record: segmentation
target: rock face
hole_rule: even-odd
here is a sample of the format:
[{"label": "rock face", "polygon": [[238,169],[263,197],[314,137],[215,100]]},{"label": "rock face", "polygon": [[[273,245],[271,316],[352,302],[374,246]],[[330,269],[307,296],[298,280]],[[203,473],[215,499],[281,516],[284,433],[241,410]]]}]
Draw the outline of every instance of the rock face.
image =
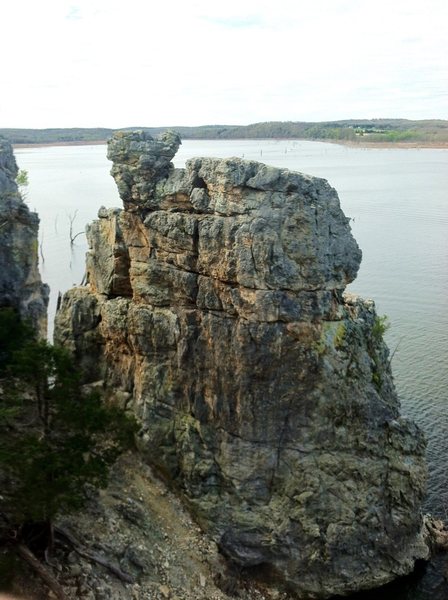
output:
[{"label": "rock face", "polygon": [[48,294],[49,290],[48,286],[42,283],[38,269],[38,232],[39,220],[37,214],[30,211],[20,195],[16,181],[18,170],[11,146],[6,140],[0,138],[0,306],[9,306],[15,308],[23,318],[29,319],[41,336],[46,337]]},{"label": "rock face", "polygon": [[[168,132],[160,146],[143,133],[121,134],[109,141],[109,156],[116,160],[112,170],[128,211],[100,209],[99,219],[89,227],[88,286],[67,292],[57,318],[56,339],[76,353],[88,381],[102,380],[120,402],[135,412],[142,424],[140,445],[148,460],[183,492],[197,520],[215,537],[223,553],[235,563],[282,582],[304,598],[322,598],[380,585],[412,570],[415,559],[427,557],[428,551],[422,540],[420,506],[425,484],[424,439],[416,425],[400,416],[381,325],[372,302],[343,294],[345,286],[355,278],[361,257],[335,192],[325,180],[242,160],[201,158],[188,161],[185,169],[170,169],[167,161],[179,139]],[[163,161],[153,157],[163,147]]]},{"label": "rock face", "polygon": [[178,149],[181,142],[180,137],[177,133],[168,131],[155,140],[150,136],[138,131],[124,134],[119,133],[115,136],[114,141],[108,148],[108,158],[113,161],[112,174],[117,184],[120,195],[127,210],[134,210],[140,208],[144,205],[150,206],[156,184],[161,180],[165,179],[173,168],[171,161]]}]

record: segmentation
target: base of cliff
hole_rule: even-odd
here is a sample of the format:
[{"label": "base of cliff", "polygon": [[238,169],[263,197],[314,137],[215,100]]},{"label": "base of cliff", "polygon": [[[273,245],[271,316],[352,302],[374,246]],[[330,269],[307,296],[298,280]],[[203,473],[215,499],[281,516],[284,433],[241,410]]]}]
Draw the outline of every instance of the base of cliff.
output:
[{"label": "base of cliff", "polygon": [[[128,454],[119,459],[112,471],[108,487],[98,493],[93,491],[85,509],[79,513],[60,519],[56,525],[56,551],[49,558],[47,567],[63,587],[68,600],[229,600],[236,597],[245,600],[290,600],[292,596],[260,582],[249,581],[244,572],[232,569],[221,555],[215,542],[195,524],[180,501],[136,454]],[[20,574],[9,590],[30,600],[46,600],[53,597],[31,571]],[[57,530],[67,533],[80,546],[68,544]],[[102,560],[110,566],[103,566],[94,559]]]},{"label": "base of cliff", "polygon": [[[92,492],[85,509],[79,513],[60,519],[56,526],[79,543],[79,553],[58,534],[56,551],[49,559],[49,568],[63,587],[68,600],[230,600],[236,598],[244,600],[297,600],[297,596],[271,586],[263,580],[270,574],[239,571],[231,567],[221,555],[215,542],[196,525],[181,502],[153,472],[138,454],[127,454],[119,459],[112,471],[108,487],[100,492]],[[448,562],[447,552],[435,556],[428,565],[425,575],[418,573],[380,589],[356,594],[352,598],[376,598],[375,593],[382,593],[389,599],[389,588],[396,591],[409,586],[426,591],[430,586],[434,591],[434,599],[446,598],[440,594],[447,586],[444,576]],[[22,572],[11,591],[29,600],[48,600],[52,597],[32,572]],[[438,542],[441,530],[446,540],[445,531],[441,523],[426,520],[425,536],[436,553],[442,546]],[[100,565],[93,557],[108,564],[110,568]],[[5,590],[0,584],[0,592]],[[433,533],[437,528],[438,536]]]}]

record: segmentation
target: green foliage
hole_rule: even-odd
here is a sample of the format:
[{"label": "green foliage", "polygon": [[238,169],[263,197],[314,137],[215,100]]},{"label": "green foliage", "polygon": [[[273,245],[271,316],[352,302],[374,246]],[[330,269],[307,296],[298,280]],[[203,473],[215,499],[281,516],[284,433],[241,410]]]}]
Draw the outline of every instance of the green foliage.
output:
[{"label": "green foliage", "polygon": [[17,175],[16,178],[16,182],[19,187],[24,186],[28,186],[29,184],[28,173],[26,170],[22,169],[20,170],[19,170]]},{"label": "green foliage", "polygon": [[21,322],[15,310],[11,308],[0,308],[0,377],[4,376],[8,365],[12,362],[13,353],[19,350],[25,343],[25,342],[33,337],[33,331],[31,327]]},{"label": "green foliage", "polygon": [[386,331],[390,328],[390,324],[387,314],[382,316],[376,316],[372,329],[372,335],[374,339],[378,341],[382,340]]},{"label": "green foliage", "polygon": [[415,130],[408,129],[406,130],[402,130],[378,132],[374,131],[368,135],[368,141],[393,143],[400,142],[413,142],[428,141],[427,136],[425,136],[423,132],[419,132]]},{"label": "green foliage", "polygon": [[10,519],[17,524],[28,522],[49,521],[60,511],[68,511],[82,506],[84,484],[89,483],[98,487],[105,485],[109,467],[123,450],[132,446],[136,429],[135,422],[117,408],[105,406],[98,393],[84,393],[77,373],[67,352],[31,337],[29,328],[18,320],[9,309],[0,309],[0,347],[8,346],[8,351],[3,356],[3,369],[2,392],[0,396],[0,469],[4,480]]},{"label": "green foliage", "polygon": [[382,391],[381,390],[382,384],[382,380],[381,376],[378,371],[374,371],[372,374],[372,382],[375,386],[378,392]]},{"label": "green foliage", "polygon": [[321,123],[323,124],[317,124],[310,127],[306,128],[304,137],[307,139],[315,139],[320,140],[324,139],[337,140],[356,140],[356,133],[353,127],[347,127],[336,124],[336,126],[329,126],[329,124]]},{"label": "green foliage", "polygon": [[345,323],[341,322],[338,326],[335,334],[334,341],[335,348],[338,349],[342,348],[344,344],[346,334],[346,330]]},{"label": "green foliage", "polygon": [[383,385],[383,378],[385,366],[380,357],[381,355],[381,349],[384,335],[390,327],[390,323],[386,314],[382,316],[375,316],[375,318],[371,330],[371,343],[369,344],[370,352],[369,352],[373,361],[372,382],[380,393]]},{"label": "green foliage", "polygon": [[27,190],[29,183],[28,173],[26,170],[22,169],[17,172],[16,181],[19,191],[23,199],[25,199],[27,195]]}]

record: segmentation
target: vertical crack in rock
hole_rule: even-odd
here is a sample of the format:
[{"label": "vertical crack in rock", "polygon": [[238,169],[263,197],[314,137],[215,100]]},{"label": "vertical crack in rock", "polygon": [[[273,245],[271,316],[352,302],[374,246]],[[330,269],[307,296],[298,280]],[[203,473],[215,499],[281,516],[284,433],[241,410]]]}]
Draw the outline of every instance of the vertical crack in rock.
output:
[{"label": "vertical crack in rock", "polygon": [[387,348],[379,334],[374,304],[343,292],[356,275],[362,257],[334,190],[325,180],[240,159],[195,158],[187,162],[185,169],[174,169],[170,162],[180,142],[178,135],[168,131],[159,141],[142,132],[119,133],[110,140],[108,153],[125,210],[103,211],[89,230],[88,287],[68,291],[57,316],[56,337],[79,357],[87,381],[101,380],[116,399],[124,398],[142,423],[140,446],[148,461],[177,486],[200,524],[214,535],[227,558],[246,568],[261,567],[304,597],[323,598],[378,586],[412,570],[415,560],[429,555],[422,538],[421,502],[425,487],[424,438],[415,424],[400,415]]}]

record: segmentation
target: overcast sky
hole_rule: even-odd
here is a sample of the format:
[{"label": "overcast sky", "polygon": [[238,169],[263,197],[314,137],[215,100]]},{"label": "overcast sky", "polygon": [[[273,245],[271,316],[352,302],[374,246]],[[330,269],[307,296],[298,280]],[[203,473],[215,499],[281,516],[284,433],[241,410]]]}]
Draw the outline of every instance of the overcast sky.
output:
[{"label": "overcast sky", "polygon": [[242,124],[274,120],[301,121],[391,117],[448,119],[448,0],[223,0],[12,0],[1,5],[0,127],[106,127],[219,124]]}]

